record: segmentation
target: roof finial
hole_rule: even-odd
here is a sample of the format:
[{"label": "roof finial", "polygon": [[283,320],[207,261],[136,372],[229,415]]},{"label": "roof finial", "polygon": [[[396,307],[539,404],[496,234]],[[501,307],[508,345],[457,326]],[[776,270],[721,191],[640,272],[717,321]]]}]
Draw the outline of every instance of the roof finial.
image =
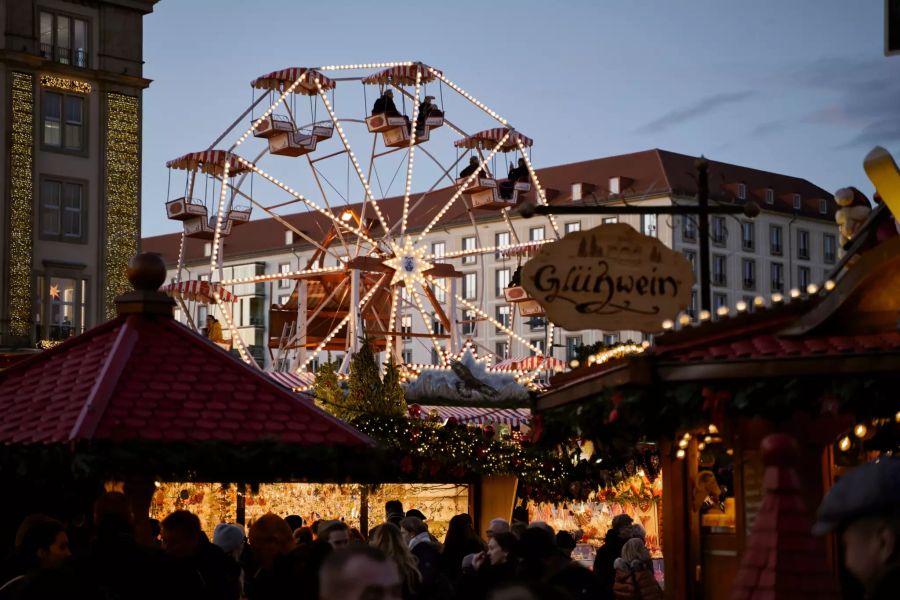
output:
[{"label": "roof finial", "polygon": [[175,301],[165,293],[159,290],[166,279],[166,266],[160,255],[156,253],[147,252],[136,255],[130,259],[127,269],[127,277],[135,289],[118,296],[115,300],[117,315],[142,313],[172,317]]}]

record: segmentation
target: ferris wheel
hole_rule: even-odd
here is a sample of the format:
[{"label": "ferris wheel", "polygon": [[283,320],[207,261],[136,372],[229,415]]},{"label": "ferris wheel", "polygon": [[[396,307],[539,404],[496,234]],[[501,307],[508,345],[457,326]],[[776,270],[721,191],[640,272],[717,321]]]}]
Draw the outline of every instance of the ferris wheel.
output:
[{"label": "ferris wheel", "polygon": [[[189,316],[191,303],[207,303],[221,314],[231,345],[245,362],[257,366],[231,312],[242,285],[289,281],[290,296],[270,305],[268,349],[274,369],[304,373],[321,352],[344,352],[343,372],[364,336],[371,339],[375,350],[410,372],[416,368],[404,361],[403,338],[433,348],[439,363],[446,366],[472,341],[466,339],[467,325],[487,321],[524,352],[538,358],[520,378],[530,382],[543,367],[544,350],[515,332],[515,316],[542,316],[541,309],[513,279],[503,290],[512,317],[504,323],[488,313],[484,294],[472,294],[462,277],[480,267],[482,284],[486,281],[483,257],[500,256],[518,261],[541,245],[561,235],[553,216],[544,217],[550,233],[545,239],[520,241],[510,219],[510,210],[525,200],[545,205],[546,197],[531,161],[532,140],[437,69],[418,62],[283,68],[252,80],[252,104],[206,149],[170,159],[170,191],[166,216],[184,223],[175,282],[166,288]],[[226,278],[226,238],[249,221],[253,211],[264,213],[310,249],[290,271]],[[187,239],[203,239],[210,245],[209,271],[196,279],[185,270],[185,245]],[[512,237],[482,240],[478,223],[504,221]],[[470,232],[462,249],[446,250],[447,233],[461,229]],[[513,160],[508,177],[498,176],[497,161]],[[171,194],[172,176],[184,177],[184,192]],[[553,324],[546,324],[552,348]],[[198,331],[202,323],[188,322]]]}]

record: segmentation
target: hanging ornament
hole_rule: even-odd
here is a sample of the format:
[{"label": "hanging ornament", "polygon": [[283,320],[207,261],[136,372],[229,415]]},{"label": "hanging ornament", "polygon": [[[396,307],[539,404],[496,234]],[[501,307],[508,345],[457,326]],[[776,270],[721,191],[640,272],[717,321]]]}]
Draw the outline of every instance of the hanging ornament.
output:
[{"label": "hanging ornament", "polygon": [[418,404],[411,404],[408,408],[408,412],[410,416],[415,419],[420,418],[422,410]]},{"label": "hanging ornament", "polygon": [[483,434],[486,438],[490,439],[494,437],[495,433],[495,429],[494,429],[493,425],[489,424],[483,427]]},{"label": "hanging ornament", "polygon": [[614,423],[618,420],[619,416],[618,410],[614,408],[609,414],[607,419],[607,423]]}]

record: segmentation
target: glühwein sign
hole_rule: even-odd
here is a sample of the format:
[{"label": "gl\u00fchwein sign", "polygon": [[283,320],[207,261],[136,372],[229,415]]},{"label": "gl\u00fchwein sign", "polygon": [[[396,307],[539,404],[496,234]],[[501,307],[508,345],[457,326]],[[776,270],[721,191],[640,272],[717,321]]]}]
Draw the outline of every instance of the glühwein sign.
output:
[{"label": "gl\u00fchwein sign", "polygon": [[626,223],[605,224],[590,230],[570,233],[557,242],[542,246],[536,256],[523,266],[522,285],[531,297],[543,306],[550,321],[569,330],[597,329],[608,330],[634,330],[651,333],[661,331],[663,320],[672,319],[689,305],[694,278],[692,265],[681,253],[671,250],[656,238],[642,235]]}]

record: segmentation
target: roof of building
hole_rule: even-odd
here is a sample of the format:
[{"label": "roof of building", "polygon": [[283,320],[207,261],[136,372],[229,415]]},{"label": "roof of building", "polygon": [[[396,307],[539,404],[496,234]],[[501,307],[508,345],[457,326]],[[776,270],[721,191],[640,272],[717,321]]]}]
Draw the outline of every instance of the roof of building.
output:
[{"label": "roof of building", "polygon": [[[538,169],[537,174],[551,204],[572,203],[571,184],[576,183],[588,184],[593,188],[583,193],[582,203],[633,200],[665,194],[690,198],[697,194],[695,157],[658,149],[633,153]],[[710,199],[721,202],[744,202],[738,199],[738,184],[746,185],[746,200],[755,200],[764,211],[771,211],[833,222],[835,207],[832,194],[804,179],[711,160],[709,164]],[[254,220],[234,229],[225,242],[225,257],[269,254],[307,245],[302,242],[289,246],[284,243],[285,226],[272,218]],[[456,190],[448,186],[429,193],[420,207],[411,213],[410,231],[420,230],[442,209]],[[316,240],[324,237],[331,227],[330,220],[318,212],[293,213],[282,218]],[[177,262],[181,232],[143,238],[142,250],[161,254],[168,265]],[[378,202],[389,224],[400,220],[403,197],[393,197]],[[457,201],[441,220],[442,225],[470,222],[464,203]],[[204,244],[202,240],[186,239],[185,262],[204,260]],[[479,210],[474,213],[476,220],[497,220],[497,212]],[[622,178],[620,194],[610,195],[609,180],[615,177]],[[800,211],[793,209],[793,194],[800,194],[802,206]],[[766,204],[767,189],[773,189],[774,204]],[[826,200],[826,214],[820,211],[820,199]],[[367,219],[375,217],[370,210]],[[413,205],[419,199],[414,194]],[[360,204],[354,206],[358,214]]]},{"label": "roof of building", "polygon": [[86,440],[118,442],[219,442],[241,444],[273,440],[303,446],[324,445],[359,446],[373,443],[368,437],[316,407],[311,401],[296,395],[166,315],[124,314],[38,355],[17,363],[0,373],[0,444],[47,444]]}]

